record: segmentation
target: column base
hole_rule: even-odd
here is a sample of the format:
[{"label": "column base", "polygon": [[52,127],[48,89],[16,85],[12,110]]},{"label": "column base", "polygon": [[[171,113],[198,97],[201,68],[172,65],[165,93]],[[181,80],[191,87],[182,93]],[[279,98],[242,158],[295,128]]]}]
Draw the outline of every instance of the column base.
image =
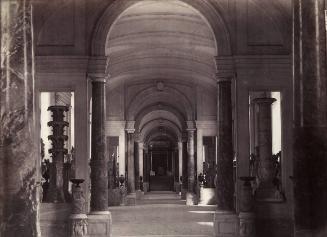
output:
[{"label": "column base", "polygon": [[69,236],[72,237],[76,237],[87,236],[87,234],[88,218],[86,214],[71,214],[69,218]]},{"label": "column base", "polygon": [[131,206],[135,206],[136,204],[136,193],[129,193],[126,197],[126,205]]},{"label": "column base", "polygon": [[178,195],[180,191],[180,183],[178,182],[174,182],[174,190]]},{"label": "column base", "polygon": [[240,224],[239,229],[239,236],[242,237],[254,237],[256,233],[255,228],[255,214],[251,212],[240,212],[239,215]]},{"label": "column base", "polygon": [[284,201],[284,197],[282,193],[279,192],[275,187],[270,185],[268,186],[267,186],[261,185],[263,186],[259,186],[255,193],[255,200],[261,202],[282,202]]},{"label": "column base", "polygon": [[195,193],[187,192],[186,195],[186,205],[189,206],[197,205],[197,195]]},{"label": "column base", "polygon": [[144,193],[147,193],[149,190],[149,182],[143,182],[143,189]]},{"label": "column base", "polygon": [[111,237],[112,235],[112,220],[111,215],[109,211],[105,212],[92,212],[91,213],[87,215],[88,219],[88,226],[87,236],[90,237]]},{"label": "column base", "polygon": [[200,187],[199,192],[199,205],[216,205],[216,195],[215,188],[208,188]]},{"label": "column base", "polygon": [[186,197],[187,189],[182,188],[181,191],[181,198],[182,200],[186,200]]},{"label": "column base", "polygon": [[144,195],[144,192],[140,190],[137,190],[136,193],[136,200],[141,200]]},{"label": "column base", "polygon": [[214,215],[214,236],[217,237],[238,237],[239,235],[239,220],[237,214],[233,212],[229,211],[221,211],[217,210]]}]

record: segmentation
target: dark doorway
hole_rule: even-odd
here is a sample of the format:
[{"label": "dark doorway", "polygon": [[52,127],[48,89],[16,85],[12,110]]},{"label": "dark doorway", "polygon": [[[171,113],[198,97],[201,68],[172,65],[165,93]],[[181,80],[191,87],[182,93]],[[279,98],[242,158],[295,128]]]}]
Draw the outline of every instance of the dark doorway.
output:
[{"label": "dark doorway", "polygon": [[173,150],[170,142],[166,142],[160,141],[162,142],[151,142],[149,152],[150,156],[148,157],[150,160],[150,170],[149,179],[150,191],[172,191],[174,186],[173,165]]}]

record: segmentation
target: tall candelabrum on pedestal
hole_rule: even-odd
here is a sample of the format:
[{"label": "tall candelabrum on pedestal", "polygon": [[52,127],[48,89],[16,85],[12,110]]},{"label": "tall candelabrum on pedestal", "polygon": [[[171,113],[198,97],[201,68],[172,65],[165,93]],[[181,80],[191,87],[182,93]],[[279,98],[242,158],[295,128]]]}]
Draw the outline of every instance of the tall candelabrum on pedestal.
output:
[{"label": "tall candelabrum on pedestal", "polygon": [[58,105],[54,106],[50,106],[47,110],[52,112],[52,121],[48,122],[48,126],[52,127],[53,134],[47,137],[52,143],[52,148],[48,150],[52,155],[52,162],[50,174],[50,178],[49,191],[48,195],[49,197],[49,201],[54,202],[65,202],[64,189],[64,175],[63,171],[64,167],[64,156],[68,151],[64,148],[65,142],[68,138],[68,136],[64,134],[64,128],[69,126],[68,122],[64,121],[64,112],[68,111],[68,106],[61,106]]}]

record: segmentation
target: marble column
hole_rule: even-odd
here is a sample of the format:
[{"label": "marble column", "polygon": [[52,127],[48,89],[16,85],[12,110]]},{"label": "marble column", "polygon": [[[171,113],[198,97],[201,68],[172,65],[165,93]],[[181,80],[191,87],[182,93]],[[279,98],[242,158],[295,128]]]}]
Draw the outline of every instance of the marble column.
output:
[{"label": "marble column", "polygon": [[257,177],[259,181],[259,185],[256,191],[256,200],[269,200],[274,198],[275,193],[276,189],[273,184],[273,180],[275,175],[275,164],[272,158],[272,112],[271,108],[276,99],[270,98],[264,97],[266,98],[255,98],[252,102],[255,106],[256,114],[255,112],[256,117],[257,125],[255,132],[257,139],[257,153],[258,164]]},{"label": "marble column", "polygon": [[232,94],[231,87],[233,75],[232,64],[233,63],[231,58],[221,59],[216,58],[217,64],[217,140],[217,160],[216,187],[217,209],[214,216],[214,228],[216,237],[221,237],[226,236],[223,229],[228,228],[229,232],[229,236],[234,237],[238,236],[238,232],[239,221],[234,208],[234,188],[233,165],[233,136],[232,127],[233,123],[232,116]]},{"label": "marble column", "polygon": [[182,178],[181,199],[186,199],[186,195],[188,188],[188,162],[187,145],[187,141],[183,140],[182,145]]},{"label": "marble column", "polygon": [[293,159],[294,203],[294,211],[295,231],[294,236],[299,237],[310,236],[327,236],[326,226],[327,220],[327,179],[326,175],[327,159],[327,103],[326,56],[326,35],[324,11],[326,8],[324,0],[306,1],[308,0],[295,0],[293,4],[293,74],[294,96],[294,118],[293,123],[294,145],[293,149],[294,153]]},{"label": "marble column", "polygon": [[128,154],[128,162],[127,160],[128,166],[128,178],[127,182],[128,186],[128,192],[131,193],[135,193],[135,175],[134,156],[134,141],[135,143],[134,134],[135,129],[130,129],[125,131],[127,131],[127,138],[128,146],[127,150]]},{"label": "marble column", "polygon": [[188,150],[188,160],[187,164],[188,170],[188,190],[186,196],[186,204],[188,205],[192,205],[196,204],[195,185],[195,166],[194,147],[194,135],[195,129],[187,129],[188,135],[188,145],[187,143]]},{"label": "marble column", "polygon": [[218,137],[217,152],[217,160],[218,158],[217,167],[216,189],[217,199],[217,206],[218,210],[230,211],[234,211],[234,205],[233,201],[234,197],[233,162],[233,150],[232,127],[232,114],[231,91],[231,78],[218,78],[217,89],[218,98],[217,105],[217,125],[218,129],[217,133]]},{"label": "marble column", "polygon": [[143,169],[144,171],[143,156],[143,148],[144,144],[141,142],[139,142],[138,147],[138,153],[139,153],[138,155],[139,159],[138,157],[139,161],[138,159],[139,163],[139,176],[142,176],[143,181],[144,180]]},{"label": "marble column", "polygon": [[39,149],[40,141],[35,134],[36,128],[35,114],[34,61],[32,34],[33,29],[32,20],[32,9],[30,1],[24,0],[13,0],[9,1],[0,1],[0,10],[1,14],[0,27],[1,32],[0,43],[1,70],[0,91],[0,194],[0,236],[40,236],[37,213],[39,200],[37,190],[40,173],[40,158]]},{"label": "marble column", "polygon": [[203,156],[203,130],[199,128],[197,128],[197,174],[198,176],[201,172],[203,175],[203,161],[204,163]]},{"label": "marble column", "polygon": [[122,127],[119,138],[119,176],[121,175],[125,176],[125,171],[126,167],[125,160],[125,131]]},{"label": "marble column", "polygon": [[108,184],[107,153],[105,129],[106,109],[106,81],[104,77],[91,76],[92,82],[92,121],[91,154],[91,159],[90,163],[91,169],[91,200],[90,205],[91,213],[99,213],[108,211]]},{"label": "marble column", "polygon": [[180,182],[180,177],[182,177],[182,173],[183,169],[182,164],[183,166],[183,145],[182,141],[179,141],[178,144],[178,158],[179,162],[178,165],[179,163],[178,168],[179,180]]}]

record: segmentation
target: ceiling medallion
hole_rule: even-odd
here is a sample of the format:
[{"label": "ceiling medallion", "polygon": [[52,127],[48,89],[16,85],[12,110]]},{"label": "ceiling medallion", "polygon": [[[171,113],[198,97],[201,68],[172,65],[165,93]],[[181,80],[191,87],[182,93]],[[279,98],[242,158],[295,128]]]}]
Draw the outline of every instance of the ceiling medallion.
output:
[{"label": "ceiling medallion", "polygon": [[157,90],[159,91],[163,91],[164,89],[164,83],[162,82],[157,82]]}]

